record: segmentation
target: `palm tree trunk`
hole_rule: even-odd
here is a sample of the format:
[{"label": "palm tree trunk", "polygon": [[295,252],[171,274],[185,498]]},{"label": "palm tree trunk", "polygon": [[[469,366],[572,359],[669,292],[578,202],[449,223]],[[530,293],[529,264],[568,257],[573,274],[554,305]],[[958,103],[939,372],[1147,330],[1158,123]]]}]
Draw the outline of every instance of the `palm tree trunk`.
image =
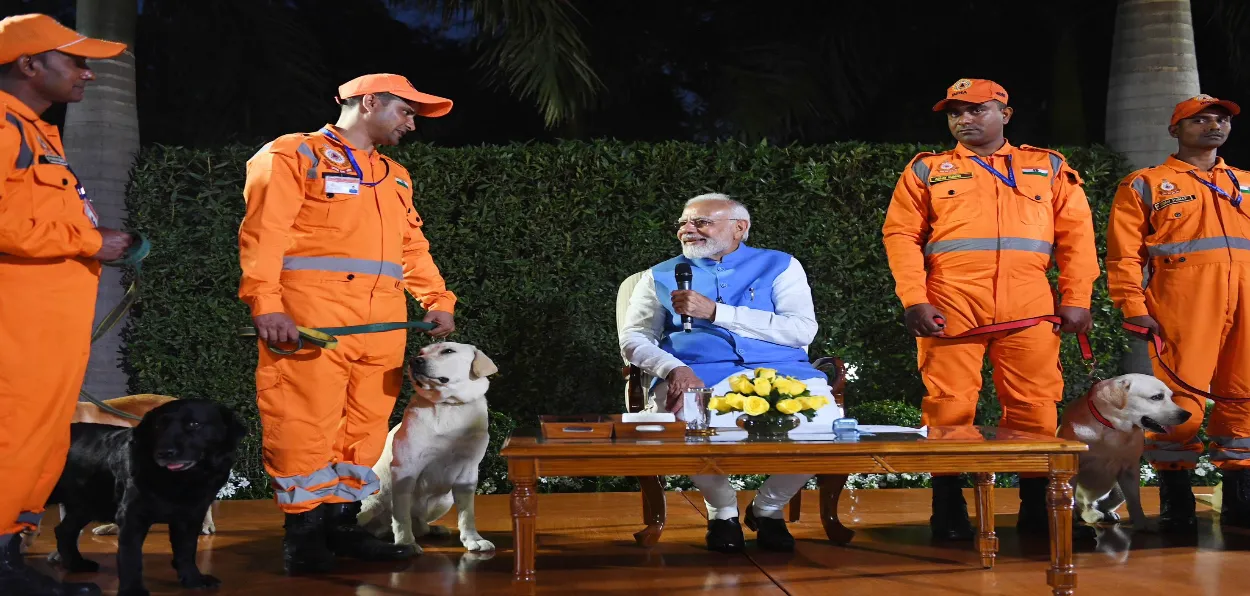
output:
[{"label": "palm tree trunk", "polygon": [[[77,0],[76,29],[82,34],[126,43],[129,48],[115,59],[90,61],[97,78],[88,87],[84,101],[68,105],[65,120],[64,143],[67,155],[99,213],[101,227],[123,228],[126,218],[125,191],[133,163],[139,148],[139,131],[136,101],[136,79],[134,45],[138,5],[137,0]],[[120,330],[126,319],[93,345],[83,388],[102,399],[128,394],[128,377],[121,365],[121,347]],[[122,297],[121,272],[111,267],[104,267],[96,308],[96,324]]]},{"label": "palm tree trunk", "polygon": [[[1120,0],[1117,8],[1108,91],[1106,137],[1109,146],[1125,155],[1133,169],[1157,165],[1176,149],[1176,141],[1169,136],[1167,129],[1174,104],[1200,93],[1191,10],[1189,0]],[[1121,364],[1124,372],[1152,373],[1148,346],[1144,341],[1132,339],[1130,352],[1125,354]]]}]

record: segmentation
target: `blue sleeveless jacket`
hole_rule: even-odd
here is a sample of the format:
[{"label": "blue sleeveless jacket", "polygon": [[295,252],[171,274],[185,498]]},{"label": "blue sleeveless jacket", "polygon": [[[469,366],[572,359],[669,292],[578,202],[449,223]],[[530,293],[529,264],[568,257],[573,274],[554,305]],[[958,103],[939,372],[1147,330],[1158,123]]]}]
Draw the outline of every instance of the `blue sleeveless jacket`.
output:
[{"label": "blue sleeveless jacket", "polygon": [[751,376],[753,369],[760,367],[777,369],[779,375],[789,375],[801,380],[825,376],[810,364],[807,353],[802,349],[741,336],[716,325],[711,321],[694,318],[690,334],[682,330],[681,316],[673,311],[671,293],[676,290],[675,267],[680,263],[690,263],[693,276],[691,289],[720,303],[774,312],[772,287],[775,279],[789,267],[792,256],[779,251],[754,248],[741,243],[736,250],[724,256],[720,262],[710,259],[689,259],[682,255],[651,267],[657,297],[667,314],[659,347],[675,356],[688,366],[710,387],[739,372]]}]

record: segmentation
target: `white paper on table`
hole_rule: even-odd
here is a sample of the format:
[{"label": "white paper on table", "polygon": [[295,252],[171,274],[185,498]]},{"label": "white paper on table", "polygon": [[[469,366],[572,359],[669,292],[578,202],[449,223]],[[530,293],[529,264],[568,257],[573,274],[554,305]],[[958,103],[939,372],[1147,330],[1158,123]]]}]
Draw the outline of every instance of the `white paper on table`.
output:
[{"label": "white paper on table", "polygon": [[927,438],[927,427],[916,428],[888,425],[857,425],[856,429],[861,433],[873,434],[896,433],[908,433],[919,434]]},{"label": "white paper on table", "polygon": [[622,414],[622,422],[627,423],[651,423],[672,422],[676,422],[676,417],[673,413],[640,412],[636,413],[626,413]]}]

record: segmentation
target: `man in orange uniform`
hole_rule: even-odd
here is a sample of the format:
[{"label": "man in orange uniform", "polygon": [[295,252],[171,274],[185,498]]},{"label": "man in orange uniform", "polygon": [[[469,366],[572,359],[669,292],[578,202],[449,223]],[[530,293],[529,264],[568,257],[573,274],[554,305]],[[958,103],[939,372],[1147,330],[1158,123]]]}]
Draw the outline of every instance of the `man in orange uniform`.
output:
[{"label": "man in orange uniform", "polygon": [[70,425],[87,365],[101,262],[120,258],[133,240],[127,233],[97,227],[98,218],[81,183],[68,164],[58,130],[39,118],[52,104],[82,101],[86,84],[95,78],[85,59],[114,57],[126,48],[123,44],[87,38],[41,14],[27,14],[0,19],[0,105],[5,113],[0,125],[0,255],[0,409],[5,417],[0,435],[0,477],[6,481],[0,492],[0,594],[99,594],[95,583],[59,583],[23,565],[20,531],[38,529],[47,500],[64,467],[70,442]]},{"label": "man in orange uniform", "polygon": [[285,135],[267,144],[249,160],[244,192],[247,210],[239,232],[241,279],[239,295],[250,307],[261,343],[256,381],[263,430],[263,458],[285,516],[284,556],[288,574],[332,570],[335,554],[369,560],[392,560],[413,556],[416,549],[375,539],[355,522],[363,499],[378,490],[379,480],[371,468],[381,455],[388,432],[388,421],[400,390],[407,333],[402,330],[340,337],[337,350],[303,349],[293,355],[278,355],[264,346],[297,340],[297,326],[333,327],[407,320],[405,290],[414,295],[428,312],[424,320],[438,325],[428,333],[441,338],[453,330],[454,297],[433,262],[413,200],[413,183],[405,167],[375,150],[378,145],[396,145],[404,134],[415,129],[414,116],[438,117],[450,112],[452,101],[418,92],[403,76],[383,74],[361,76],[339,87],[340,117],[335,125],[326,125],[317,132]]},{"label": "man in orange uniform", "polygon": [[[1000,427],[1053,436],[1057,427],[1057,405],[1064,392],[1059,356],[1060,338],[1051,324],[958,340],[941,339],[980,326],[1054,314],[1063,319],[1062,332],[1087,332],[1091,326],[1090,306],[1093,283],[1099,275],[1091,213],[1078,175],[1058,152],[1026,146],[1012,147],[1002,133],[1012,114],[1006,91],[993,81],[960,79],[932,109],[946,112],[948,128],[959,144],[945,153],[922,153],[913,158],[896,185],[883,229],[884,243],[909,332],[917,336],[919,370],[927,391],[922,403],[922,423],[928,425],[973,425],[981,382],[982,363],[987,350],[994,369],[994,382],[1003,411]],[[958,476],[934,476],[931,529],[938,539],[969,540],[973,534]],[[1021,477],[1018,527],[1023,531],[1048,532],[1044,477]],[[1054,260],[1060,268],[1058,300],[1045,274]]]},{"label": "man in orange uniform", "polygon": [[[1250,204],[1242,201],[1250,192],[1250,173],[1228,166],[1216,152],[1227,140],[1238,105],[1201,94],[1176,105],[1168,131],[1178,142],[1178,151],[1159,165],[1132,172],[1118,186],[1110,218],[1106,261],[1110,295],[1127,322],[1151,329],[1165,340],[1164,361],[1189,385],[1231,398],[1250,398],[1250,261]],[[1196,530],[1195,506],[1189,471],[1195,468],[1204,445],[1196,437],[1204,416],[1205,400],[1176,385],[1155,358],[1154,374],[1173,389],[1175,402],[1192,414],[1186,424],[1147,434],[1145,456],[1160,473],[1161,528],[1171,531]],[[1250,528],[1250,402],[1217,402],[1208,427],[1212,460],[1223,472],[1224,502],[1221,523]]]}]

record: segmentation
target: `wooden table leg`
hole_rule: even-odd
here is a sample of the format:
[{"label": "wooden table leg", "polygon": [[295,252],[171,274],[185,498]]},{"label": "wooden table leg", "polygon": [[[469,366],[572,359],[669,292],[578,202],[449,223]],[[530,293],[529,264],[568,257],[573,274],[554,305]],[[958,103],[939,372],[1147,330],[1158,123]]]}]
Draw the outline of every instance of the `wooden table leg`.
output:
[{"label": "wooden table leg", "polygon": [[836,544],[848,544],[854,535],[853,531],[843,525],[838,518],[838,503],[848,477],[847,475],[818,475],[818,482],[820,493],[820,511],[822,524],[829,540]]},{"label": "wooden table leg", "polygon": [[643,509],[643,523],[647,526],[633,535],[637,544],[644,547],[651,547],[658,543],[666,521],[666,507],[663,478],[659,476],[646,476],[638,478],[641,490]]},{"label": "wooden table leg", "polygon": [[536,462],[532,460],[509,459],[509,480],[515,485],[511,495],[511,510],[513,518],[514,564],[514,581],[532,582],[536,580],[535,560],[536,550],[536,535],[537,497],[535,490],[536,478]]},{"label": "wooden table leg", "polygon": [[975,475],[976,481],[976,513],[978,520],[979,533],[977,539],[977,548],[983,568],[993,568],[999,547],[999,542],[995,532],[994,503],[994,487],[995,475],[991,473],[978,473]]},{"label": "wooden table leg", "polygon": [[1070,483],[1077,470],[1078,455],[1074,454],[1056,454],[1049,457],[1050,471],[1047,502],[1049,511],[1051,564],[1047,577],[1054,596],[1069,596],[1073,594],[1076,586],[1076,573],[1073,557],[1072,537],[1073,525],[1074,491]]}]

